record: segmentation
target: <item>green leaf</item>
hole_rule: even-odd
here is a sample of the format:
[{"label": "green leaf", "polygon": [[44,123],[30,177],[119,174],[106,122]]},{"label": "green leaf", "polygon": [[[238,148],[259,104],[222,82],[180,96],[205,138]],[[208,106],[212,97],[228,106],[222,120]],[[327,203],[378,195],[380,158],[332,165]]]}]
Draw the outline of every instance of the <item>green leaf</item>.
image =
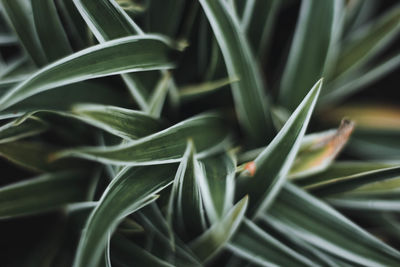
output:
[{"label": "green leaf", "polygon": [[216,114],[206,114],[194,117],[181,122],[173,126],[154,134],[138,140],[116,146],[102,148],[98,147],[73,149],[58,153],[55,157],[75,156],[107,163],[119,165],[149,165],[172,162],[179,162],[185,151],[187,139],[192,139],[199,153],[203,156],[212,153],[217,152],[224,147],[228,139],[227,129],[223,126],[224,122],[222,118]]},{"label": "green leaf", "polygon": [[253,219],[266,209],[271,203],[279,191],[284,182],[289,171],[294,161],[296,155],[300,147],[301,141],[304,135],[320,92],[323,80],[319,80],[314,86],[298,107],[293,113],[282,129],[269,145],[262,151],[254,161],[255,167],[255,172],[253,177],[243,177],[239,180],[238,191],[238,196],[249,194],[251,200],[249,204],[248,216]]},{"label": "green leaf", "polygon": [[118,223],[122,218],[148,204],[157,198],[156,194],[171,183],[176,169],[176,165],[165,165],[153,166],[152,168],[140,167],[135,167],[125,168],[117,175],[106,189],[97,206],[91,214],[87,222],[79,243],[74,263],[75,267],[85,266],[86,267],[97,266],[105,246],[108,232],[113,232]]},{"label": "green leaf", "polygon": [[197,159],[195,159],[195,150],[193,142],[189,140],[187,144],[186,150],[183,156],[174,180],[168,204],[167,215],[167,220],[171,228],[174,228],[177,233],[181,236],[186,237],[185,239],[190,239],[198,235],[206,226],[203,208],[202,198],[198,182],[199,178],[202,174]]},{"label": "green leaf", "polygon": [[43,50],[35,32],[33,20],[31,13],[31,2],[24,0],[1,0],[2,9],[6,12],[4,12],[9,23],[17,35],[21,44],[24,48],[30,57],[34,62],[38,66],[44,66],[47,62]]},{"label": "green leaf", "polygon": [[373,161],[340,161],[334,163],[326,170],[320,173],[305,177],[303,179],[295,180],[296,184],[306,189],[313,186],[315,184],[323,183],[328,181],[332,181],[339,180],[344,177],[356,175],[366,172],[373,171],[386,168],[394,167],[400,164],[399,163],[393,162],[387,162],[379,161],[381,162]]},{"label": "green leaf", "polygon": [[77,118],[82,120],[89,124],[100,128],[110,133],[126,139],[137,139],[154,133],[163,128],[163,123],[161,121],[142,112],[133,110],[120,108],[115,106],[111,106],[88,104],[73,105],[72,112],[77,115]]},{"label": "green leaf", "polygon": [[28,58],[24,56],[23,55],[22,57],[15,59],[8,63],[9,64],[0,71],[0,76],[3,81],[22,81],[25,79],[35,71],[36,71],[36,68]]},{"label": "green leaf", "polygon": [[380,79],[397,69],[400,65],[400,54],[398,51],[397,53],[380,62],[375,64],[371,67],[363,68],[353,74],[349,77],[345,77],[332,82],[332,84],[328,84],[327,92],[321,96],[321,103],[332,104],[336,103],[356,93],[362,89],[366,88],[367,86]]},{"label": "green leaf", "polygon": [[60,148],[47,144],[36,142],[28,142],[19,141],[13,142],[0,144],[0,156],[4,157],[8,160],[16,164],[36,172],[43,172],[72,169],[79,169],[88,168],[88,164],[84,162],[74,159],[62,159],[55,161],[50,161],[50,156],[54,153],[60,150]]},{"label": "green leaf", "polygon": [[244,217],[248,202],[248,197],[246,196],[241,200],[233,207],[229,211],[226,215],[218,221],[214,223],[211,227],[200,236],[190,243],[190,247],[196,256],[203,262],[205,262],[214,256],[218,251],[222,249],[235,233],[237,230]]},{"label": "green leaf", "polygon": [[23,181],[8,185],[0,188],[0,219],[11,218],[40,213],[60,208],[68,204],[76,202],[84,201],[88,192],[89,177],[87,172],[66,171],[64,172],[52,173],[46,174]]},{"label": "green leaf", "polygon": [[315,266],[312,262],[306,258],[274,238],[264,231],[251,221],[246,218],[228,246],[228,249],[238,256],[246,259],[252,263],[261,266]]},{"label": "green leaf", "polygon": [[88,36],[87,28],[84,21],[81,17],[72,0],[66,1],[57,1],[57,7],[59,7],[59,13],[62,21],[68,34],[72,46],[77,49],[80,50],[88,46]]},{"label": "green leaf", "polygon": [[199,184],[202,194],[202,200],[203,200],[206,212],[210,221],[215,223],[218,219],[222,219],[231,208],[233,204],[235,185],[236,161],[231,153],[223,153],[218,155],[205,158],[199,162],[204,174],[199,176]]},{"label": "green leaf", "polygon": [[332,29],[334,22],[334,17],[335,1],[331,0],[324,1],[313,0],[302,1],[300,13],[297,23],[296,30],[289,54],[288,60],[282,77],[280,91],[280,103],[293,111],[307,93],[307,91],[318,78],[322,76],[322,72],[327,58],[330,41],[332,37]]},{"label": "green leaf", "polygon": [[16,37],[13,35],[12,34],[0,33],[0,46],[5,45],[13,45],[17,44],[18,40],[17,37]]},{"label": "green leaf", "polygon": [[375,20],[366,25],[353,34],[343,45],[342,51],[338,56],[334,76],[334,78],[360,66],[365,63],[370,59],[375,56],[385,48],[389,42],[393,40],[400,29],[400,6],[395,6]]},{"label": "green leaf", "polygon": [[[143,32],[115,1],[105,0],[96,1],[96,2],[85,0],[73,0],[74,3],[81,15],[98,41],[101,43],[117,38],[135,35],[142,35]],[[142,83],[138,75],[134,73],[121,75],[124,81],[131,93],[142,110],[147,110],[148,106],[149,90]]]},{"label": "green leaf", "polygon": [[188,85],[183,87],[179,90],[179,95],[181,99],[181,101],[187,102],[195,100],[201,97],[206,96],[220,89],[225,88],[225,86],[238,81],[238,79],[234,79],[227,78],[214,81],[209,81],[204,83],[192,85]]},{"label": "green leaf", "polygon": [[137,34],[144,34],[140,29],[115,1],[105,0],[100,0],[95,2],[88,0],[73,0],[74,3],[77,9],[97,39],[101,42]]},{"label": "green leaf", "polygon": [[70,47],[68,39],[62,25],[55,6],[54,0],[34,0],[36,1],[31,1],[32,5],[32,10],[34,21],[35,27],[41,46],[46,57],[48,62],[52,62],[65,56],[72,54],[72,48]]},{"label": "green leaf", "polygon": [[241,31],[239,23],[230,6],[224,1],[204,0],[200,0],[200,2],[213,30],[225,60],[226,67],[230,77],[235,77],[240,78],[238,82],[231,85],[235,103],[236,110],[241,125],[248,135],[253,143],[259,144],[264,144],[272,135],[272,124],[270,116],[268,112],[268,100],[265,95],[264,88],[260,74],[245,37]]},{"label": "green leaf", "polygon": [[136,266],[169,267],[173,267],[173,265],[166,262],[150,253],[129,240],[123,236],[119,234],[115,234],[111,241],[111,254],[112,262],[116,263],[116,265],[129,266],[134,262]]},{"label": "green leaf", "polygon": [[31,96],[53,88],[89,79],[130,72],[170,68],[173,66],[169,58],[168,54],[171,50],[168,44],[162,39],[154,35],[148,36],[128,37],[114,40],[85,49],[55,62],[43,68],[31,76],[22,83],[12,89],[0,98],[0,109],[2,110]]},{"label": "green leaf", "polygon": [[277,0],[256,0],[251,14],[249,14],[249,22],[246,31],[250,44],[253,50],[256,57],[257,61],[262,62],[269,51],[270,44],[274,26],[278,17],[278,12],[283,1]]},{"label": "green leaf", "polygon": [[296,236],[308,243],[322,250],[351,262],[365,266],[395,266],[400,258],[400,253],[395,250],[353,223],[342,215],[323,202],[298,188],[288,183],[282,190],[278,197],[265,216],[261,218],[283,234]]},{"label": "green leaf", "polygon": [[40,110],[63,111],[70,110],[71,107],[77,103],[87,103],[109,105],[129,106],[129,100],[128,102],[129,95],[115,90],[116,89],[104,84],[96,82],[89,81],[87,82],[82,82],[61,87],[56,90],[52,90],[43,92],[28,98],[8,108],[0,113],[0,119],[15,117],[23,115],[25,113]]},{"label": "green leaf", "polygon": [[171,86],[171,73],[165,72],[164,72],[161,78],[157,84],[151,97],[149,101],[149,105],[147,111],[148,114],[157,118],[159,118],[161,114],[163,108],[166,101],[166,97],[169,90]]},{"label": "green leaf", "polygon": [[315,195],[322,196],[327,196],[340,194],[349,192],[354,190],[364,185],[373,183],[381,181],[385,181],[400,178],[400,167],[394,167],[392,168],[388,168],[366,172],[358,174],[335,179],[326,181],[308,186],[307,189]]},{"label": "green leaf", "polygon": [[18,125],[13,121],[10,122],[0,127],[0,144],[4,143],[13,142],[23,138],[39,134],[45,132],[49,128],[48,124],[41,120],[33,117]]},{"label": "green leaf", "polygon": [[381,132],[372,130],[370,131],[356,131],[351,140],[348,146],[349,154],[365,159],[395,160],[399,159],[400,144],[399,141],[399,131],[381,131]]},{"label": "green leaf", "polygon": [[186,3],[186,1],[180,0],[171,0],[166,6],[164,0],[154,0],[149,3],[147,14],[148,26],[148,32],[155,32],[160,33],[174,37],[176,34],[183,16]]},{"label": "green leaf", "polygon": [[170,236],[173,234],[168,226],[168,222],[163,215],[157,205],[154,203],[137,212],[138,220],[143,227],[151,242],[147,244],[147,249],[153,252],[153,254],[166,260],[167,260],[177,266],[201,266],[198,260],[185,243],[177,236]]},{"label": "green leaf", "polygon": [[371,198],[369,195],[364,198],[359,198],[345,197],[337,198],[335,197],[327,199],[328,203],[332,205],[337,208],[347,210],[357,210],[365,212],[374,211],[379,213],[384,212],[398,212],[400,209],[400,199],[393,200],[383,199],[379,199]]}]

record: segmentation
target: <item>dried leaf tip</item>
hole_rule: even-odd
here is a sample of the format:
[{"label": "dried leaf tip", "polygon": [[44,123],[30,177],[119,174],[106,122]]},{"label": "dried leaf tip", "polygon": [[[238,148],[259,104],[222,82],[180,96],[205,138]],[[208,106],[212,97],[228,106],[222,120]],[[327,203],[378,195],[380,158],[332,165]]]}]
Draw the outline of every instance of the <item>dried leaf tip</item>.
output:
[{"label": "dried leaf tip", "polygon": [[244,167],[244,170],[248,172],[251,175],[249,176],[254,176],[256,171],[256,165],[254,161],[249,161],[251,162],[246,163]]}]

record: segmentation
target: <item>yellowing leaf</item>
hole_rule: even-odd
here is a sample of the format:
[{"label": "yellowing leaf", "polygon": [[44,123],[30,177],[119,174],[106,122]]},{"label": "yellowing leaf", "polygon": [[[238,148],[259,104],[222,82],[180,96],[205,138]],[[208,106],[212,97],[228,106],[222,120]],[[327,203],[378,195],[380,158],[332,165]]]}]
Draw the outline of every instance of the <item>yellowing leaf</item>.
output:
[{"label": "yellowing leaf", "polygon": [[314,139],[310,141],[309,145],[300,151],[290,172],[290,178],[297,178],[324,170],[332,163],[335,158],[344,147],[354,129],[354,122],[346,119],[341,122],[339,128],[335,131],[330,131],[325,135],[319,135]]}]

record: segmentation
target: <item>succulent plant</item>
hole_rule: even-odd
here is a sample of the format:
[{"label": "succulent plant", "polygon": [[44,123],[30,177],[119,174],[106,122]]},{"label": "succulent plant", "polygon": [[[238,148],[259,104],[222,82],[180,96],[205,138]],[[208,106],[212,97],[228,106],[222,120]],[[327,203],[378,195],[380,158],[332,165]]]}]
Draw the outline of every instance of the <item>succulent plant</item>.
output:
[{"label": "succulent plant", "polygon": [[[1,266],[72,266],[76,267],[119,266],[396,266],[400,263],[399,206],[400,149],[399,142],[400,112],[392,95],[383,93],[383,102],[359,101],[374,96],[368,86],[379,81],[384,85],[391,86],[384,78],[394,72],[400,63],[398,40],[400,29],[400,4],[374,0],[201,0],[197,1],[169,0],[0,0],[0,147],[2,178],[0,182],[0,230]],[[343,156],[337,157],[349,141]]]}]

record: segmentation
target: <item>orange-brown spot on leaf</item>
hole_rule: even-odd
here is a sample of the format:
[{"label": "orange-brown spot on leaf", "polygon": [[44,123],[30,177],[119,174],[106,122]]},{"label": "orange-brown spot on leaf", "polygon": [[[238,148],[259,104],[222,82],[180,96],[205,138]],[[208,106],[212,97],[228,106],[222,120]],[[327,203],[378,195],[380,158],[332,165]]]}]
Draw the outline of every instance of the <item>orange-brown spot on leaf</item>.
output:
[{"label": "orange-brown spot on leaf", "polygon": [[246,163],[244,167],[245,170],[249,172],[250,176],[254,176],[254,175],[256,171],[256,165],[254,161],[252,161],[247,163]]}]

